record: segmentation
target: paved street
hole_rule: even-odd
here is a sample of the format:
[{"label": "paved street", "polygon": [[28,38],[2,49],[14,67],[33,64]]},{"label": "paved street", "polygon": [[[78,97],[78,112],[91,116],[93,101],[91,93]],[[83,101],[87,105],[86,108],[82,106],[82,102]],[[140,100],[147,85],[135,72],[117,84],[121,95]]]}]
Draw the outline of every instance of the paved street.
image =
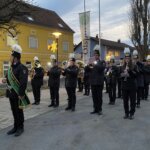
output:
[{"label": "paved street", "polygon": [[[57,109],[52,109],[47,108],[48,100],[46,96],[49,94],[47,90],[43,91],[42,94],[43,99],[41,106],[36,106],[31,109],[25,110],[26,118],[31,118],[26,121],[25,126],[25,132],[21,137],[17,138],[10,136],[6,135],[6,131],[12,127],[9,127],[0,131],[0,150],[64,150],[134,150],[149,150],[150,146],[150,118],[149,120],[150,112],[150,102],[142,101],[141,108],[137,110],[135,118],[133,121],[129,120],[125,120],[121,117],[124,115],[123,111],[122,100],[117,98],[117,102],[115,106],[111,106],[107,105],[108,101],[108,96],[104,93],[104,103],[103,116],[94,115],[90,115],[89,112],[92,111],[92,101],[91,97],[86,97],[78,94],[77,108],[76,112],[68,112],[64,111],[65,106],[66,102],[65,92],[62,88],[61,94],[62,93],[60,97],[61,101],[61,107]],[[5,108],[5,113],[7,112],[7,114],[2,114],[8,116],[7,119],[12,117],[10,114],[9,108]],[[1,99],[0,112],[3,104]],[[34,117],[35,115],[38,111],[38,116]],[[31,112],[35,112],[34,113],[33,117]]]},{"label": "paved street", "polygon": [[[33,118],[34,117],[44,113],[51,110],[49,109],[51,108],[47,107],[50,103],[50,97],[49,90],[42,90],[41,95],[41,105],[35,106],[34,105],[29,107],[30,108],[25,109],[25,119]],[[13,120],[12,115],[10,108],[9,100],[7,98],[3,97],[4,98],[0,98],[0,130],[9,126],[13,124]],[[62,106],[65,102],[66,104],[66,93],[64,89],[62,88],[60,89],[61,97],[60,95],[61,99],[61,102],[60,102]],[[33,101],[33,95],[30,91],[28,94],[28,95],[31,101],[32,103]]]}]

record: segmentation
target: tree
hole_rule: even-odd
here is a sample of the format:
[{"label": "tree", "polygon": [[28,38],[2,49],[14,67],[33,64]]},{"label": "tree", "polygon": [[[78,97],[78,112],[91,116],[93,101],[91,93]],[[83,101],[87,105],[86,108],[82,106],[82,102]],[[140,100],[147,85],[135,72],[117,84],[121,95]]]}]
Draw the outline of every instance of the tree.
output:
[{"label": "tree", "polygon": [[149,52],[150,40],[150,0],[130,0],[131,4],[130,21],[131,21],[130,26],[130,38],[133,44],[137,49],[139,52],[141,60],[142,59],[144,59]]},{"label": "tree", "polygon": [[14,37],[19,31],[17,29],[17,23],[13,22],[13,20],[14,20],[18,17],[24,16],[25,15],[29,15],[31,11],[31,6],[29,10],[29,3],[33,2],[32,1],[26,0],[1,0],[0,5],[0,28],[7,32],[8,32]]}]

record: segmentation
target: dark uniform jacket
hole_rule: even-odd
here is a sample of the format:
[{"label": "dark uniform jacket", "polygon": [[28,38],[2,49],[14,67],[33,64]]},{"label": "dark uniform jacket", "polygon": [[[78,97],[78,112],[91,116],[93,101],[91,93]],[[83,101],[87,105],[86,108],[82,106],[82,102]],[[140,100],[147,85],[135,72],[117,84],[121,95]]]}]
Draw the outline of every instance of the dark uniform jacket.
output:
[{"label": "dark uniform jacket", "polygon": [[[17,65],[12,65],[12,70],[14,75],[19,82],[20,83],[19,90],[19,96],[23,96],[25,95],[25,91],[27,87],[28,79],[28,70],[24,65],[19,62],[20,63],[15,64]],[[7,97],[11,97],[11,98],[16,96],[16,92],[12,89],[11,90],[7,90]],[[10,85],[8,80],[7,78],[8,85]]]},{"label": "dark uniform jacket", "polygon": [[103,85],[104,83],[104,77],[105,63],[104,61],[100,61],[100,59],[97,63],[97,64],[94,65],[93,68],[90,68],[90,84],[93,85]]},{"label": "dark uniform jacket", "polygon": [[150,82],[150,65],[145,65],[143,70],[144,74],[144,80],[145,84],[149,84]]},{"label": "dark uniform jacket", "polygon": [[31,81],[32,86],[33,85],[42,86],[43,84],[44,71],[45,70],[41,67],[38,68],[34,67],[35,72],[35,76],[34,77]]},{"label": "dark uniform jacket", "polygon": [[52,67],[48,72],[47,75],[49,76],[48,85],[50,87],[59,87],[60,85],[60,81],[61,69],[57,66]]},{"label": "dark uniform jacket", "polygon": [[87,66],[84,68],[84,83],[85,85],[89,85],[90,83],[90,68],[91,67]]},{"label": "dark uniform jacket", "polygon": [[121,75],[122,67],[124,66],[119,65],[118,67],[117,65],[118,70],[118,74],[117,79],[119,81],[121,81]]},{"label": "dark uniform jacket", "polygon": [[144,73],[143,75],[144,71],[143,73],[144,66],[141,62],[137,62],[136,64],[137,68],[137,74],[136,79],[137,83],[137,87],[144,87]]},{"label": "dark uniform jacket", "polygon": [[70,66],[64,70],[64,71],[63,75],[66,76],[65,81],[65,87],[75,87],[75,89],[77,85],[77,81],[78,71],[79,71],[78,67],[74,65],[75,66]]},{"label": "dark uniform jacket", "polygon": [[[117,84],[118,70],[117,66],[113,65],[113,66],[107,68],[106,79],[107,79],[107,83],[110,84]],[[111,72],[108,71],[112,70],[111,71]],[[108,73],[108,74],[107,75],[107,73]]]},{"label": "dark uniform jacket", "polygon": [[125,90],[136,90],[137,88],[136,75],[137,77],[137,68],[135,64],[132,69],[129,69],[128,74],[129,72],[129,77],[124,77],[122,73],[124,73],[125,67],[124,65],[122,68],[121,74],[122,84],[122,89]]}]

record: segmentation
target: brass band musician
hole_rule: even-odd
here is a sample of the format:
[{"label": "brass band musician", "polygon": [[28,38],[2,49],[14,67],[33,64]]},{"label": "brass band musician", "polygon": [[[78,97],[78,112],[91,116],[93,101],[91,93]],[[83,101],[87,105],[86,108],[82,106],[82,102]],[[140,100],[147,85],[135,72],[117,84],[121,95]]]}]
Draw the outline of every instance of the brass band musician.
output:
[{"label": "brass band musician", "polygon": [[60,81],[61,69],[58,65],[57,61],[55,57],[55,55],[51,55],[50,57],[51,61],[51,65],[52,65],[47,74],[49,78],[48,81],[48,85],[50,90],[51,100],[51,104],[47,107],[58,107],[59,105],[59,93]]},{"label": "brass band musician", "polygon": [[43,85],[44,69],[43,69],[37,56],[35,56],[34,59],[34,66],[31,71],[31,83],[34,97],[34,101],[33,105],[38,105],[40,104],[41,92],[41,86]]}]

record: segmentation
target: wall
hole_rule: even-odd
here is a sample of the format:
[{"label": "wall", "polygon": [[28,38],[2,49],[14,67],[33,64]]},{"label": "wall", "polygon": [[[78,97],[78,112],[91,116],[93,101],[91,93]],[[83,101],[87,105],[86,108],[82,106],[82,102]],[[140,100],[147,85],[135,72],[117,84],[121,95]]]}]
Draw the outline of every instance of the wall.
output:
[{"label": "wall", "polygon": [[[38,56],[41,62],[43,67],[46,68],[47,64],[50,60],[50,54],[52,54],[52,53],[47,47],[47,41],[48,39],[55,40],[55,37],[51,34],[54,32],[59,31],[57,29],[49,28],[44,27],[30,24],[20,23],[19,22],[18,28],[20,32],[17,37],[18,39],[18,44],[20,44],[23,50],[22,57],[22,62],[25,63],[28,61],[29,62],[33,62],[33,60],[34,56]],[[58,50],[59,54],[59,61],[67,60],[68,58],[69,53],[72,53],[73,51],[73,33],[61,30],[59,30],[62,34],[58,40],[59,44]],[[7,46],[7,33],[2,33],[4,32],[0,31],[1,34],[0,39],[0,77],[2,76],[3,68],[3,63],[4,61],[8,61],[11,53],[11,49],[10,46]],[[29,36],[32,36],[30,35],[37,37],[38,39],[38,47],[37,49],[33,49],[29,48]],[[67,51],[63,51],[63,48],[62,43],[65,41],[69,42],[69,50]]]}]

